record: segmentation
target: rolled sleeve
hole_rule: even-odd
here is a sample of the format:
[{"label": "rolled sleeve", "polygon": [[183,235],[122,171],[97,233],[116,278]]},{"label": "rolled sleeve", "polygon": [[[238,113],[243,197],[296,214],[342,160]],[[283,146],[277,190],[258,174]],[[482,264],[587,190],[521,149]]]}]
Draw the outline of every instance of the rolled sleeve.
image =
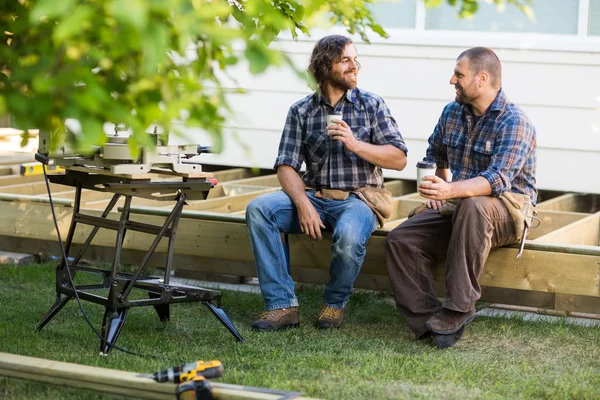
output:
[{"label": "rolled sleeve", "polygon": [[299,171],[304,161],[304,154],[302,150],[302,127],[296,108],[291,108],[288,113],[280,141],[278,153],[274,166],[275,171],[280,165],[289,165],[297,171]]},{"label": "rolled sleeve", "polygon": [[443,141],[443,129],[442,116],[439,120],[431,136],[429,137],[428,142],[429,145],[426,151],[426,155],[425,160],[435,162],[438,169],[445,169],[449,168],[449,165],[447,153],[446,146]]},{"label": "rolled sleeve", "polygon": [[374,144],[383,145],[389,144],[408,154],[408,149],[401,134],[397,125],[396,121],[391,114],[391,112],[383,100],[378,105],[375,115],[375,120],[371,125],[371,136]]},{"label": "rolled sleeve", "polygon": [[502,193],[511,189],[511,184],[526,162],[532,146],[535,145],[535,132],[533,127],[528,120],[522,119],[516,119],[502,128],[496,138],[496,145],[488,168],[478,175],[487,179],[492,189],[492,196],[500,196]]}]

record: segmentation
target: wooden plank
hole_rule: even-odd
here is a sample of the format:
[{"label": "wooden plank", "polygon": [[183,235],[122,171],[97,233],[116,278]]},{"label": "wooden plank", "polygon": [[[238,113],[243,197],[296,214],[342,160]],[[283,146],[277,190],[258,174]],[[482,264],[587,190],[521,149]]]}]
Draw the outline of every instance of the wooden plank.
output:
[{"label": "wooden plank", "polygon": [[254,177],[231,181],[227,182],[230,184],[239,184],[259,186],[274,187],[281,187],[276,174],[271,175],[267,175]]},{"label": "wooden plank", "polygon": [[4,176],[11,175],[17,173],[16,167],[10,166],[1,166],[0,169],[0,175]]},{"label": "wooden plank", "polygon": [[[243,179],[248,178],[254,176],[254,174],[251,169],[245,168],[231,168],[226,170],[212,171],[215,178],[217,178],[219,183]],[[209,167],[206,171],[210,171]]]},{"label": "wooden plank", "polygon": [[257,191],[236,195],[229,196],[202,201],[191,202],[186,208],[186,210],[192,211],[207,211],[225,213],[244,211],[249,202],[255,198],[264,194],[274,192],[280,190],[277,188],[267,188]]},{"label": "wooden plank", "polygon": [[[47,195],[47,188],[45,182],[41,181],[42,182],[34,182],[20,183],[9,185],[4,186],[0,189],[2,193],[6,193],[24,195]],[[67,186],[50,183],[51,192],[68,190],[73,190],[73,188]]]},{"label": "wooden plank", "polygon": [[278,190],[281,188],[279,187],[273,187],[253,185],[241,184],[226,183],[222,185],[224,194],[226,196],[233,196],[248,193],[256,192],[261,191],[267,188]]},{"label": "wooden plank", "polygon": [[[540,292],[489,286],[484,285],[480,301],[492,303],[512,304],[539,308],[563,310],[572,312],[595,313],[600,312],[600,297],[588,296],[566,295],[550,292]],[[188,271],[215,274],[224,274],[242,277],[256,276],[256,269],[253,260],[243,261],[220,258],[205,257],[198,255],[188,255],[176,253],[173,260],[173,267],[175,271]],[[54,255],[58,257],[60,251],[55,238],[22,240],[22,238],[11,236],[0,236],[0,249],[4,249],[22,252],[31,252],[32,248],[36,249],[36,254]],[[304,267],[292,265],[292,276],[296,282],[322,284],[326,284],[329,279],[328,269]],[[380,273],[366,273],[364,267],[354,284],[355,288],[389,292],[390,288],[388,277]],[[114,255],[114,247],[92,245],[84,255],[84,259],[91,262],[111,262]],[[146,250],[124,249],[121,254],[121,260],[122,264],[139,265],[145,256]],[[443,275],[444,270],[443,265],[438,265],[435,270],[435,287],[441,297],[445,294]],[[166,253],[157,251],[149,260],[149,267],[162,268],[166,265]],[[75,244],[72,249],[74,255],[80,250],[80,244]]]},{"label": "wooden plank", "polygon": [[596,194],[567,193],[539,204],[537,208],[547,210],[569,211],[576,212],[595,213],[600,211],[600,195]]},{"label": "wooden plank", "polygon": [[[542,250],[526,248],[521,259],[517,261],[515,257],[518,249],[513,247],[492,250],[479,283],[485,286],[589,296],[600,296],[600,257],[594,253],[586,254],[573,254]],[[253,258],[247,228],[244,223],[200,220],[189,218],[182,218],[179,224],[175,250],[176,254],[251,262]],[[0,205],[0,215],[5,223],[0,226],[0,234],[25,238],[44,239],[57,238],[48,216],[47,206],[28,203],[25,210],[22,204],[3,201]],[[290,236],[291,261],[294,266],[328,270],[329,266],[331,241],[330,234],[326,233],[324,239],[316,242],[302,235]],[[363,273],[387,276],[384,249],[385,236],[372,236],[367,245],[367,254],[363,268]],[[147,250],[154,237],[138,232],[128,232],[124,244],[126,249]],[[61,233],[65,238],[70,220],[71,209],[64,207],[56,207]],[[101,230],[93,242],[98,246],[114,247],[114,233]],[[148,223],[162,223],[163,217],[144,215],[136,215],[133,219]],[[83,243],[90,227],[77,228],[74,238],[76,243]],[[157,248],[159,252],[166,252],[166,241],[162,241]],[[91,215],[99,215],[99,211],[92,211]],[[223,269],[224,274],[233,274]]]},{"label": "wooden plank", "polygon": [[392,201],[392,212],[388,221],[388,222],[402,218],[406,218],[409,212],[416,207],[424,204],[424,199],[416,199],[412,197],[407,198],[406,195],[398,198],[394,198]]},{"label": "wooden plank", "polygon": [[589,216],[587,213],[582,213],[562,211],[538,210],[538,216],[540,219],[540,225],[536,228],[531,230],[528,236],[528,240],[535,240],[539,241],[539,238],[549,233]]},{"label": "wooden plank", "polygon": [[3,191],[3,187],[6,186],[18,184],[37,182],[43,182],[43,175],[41,176],[34,175],[32,176],[10,175],[8,176],[0,176],[0,192]]},{"label": "wooden plank", "polygon": [[580,296],[560,294],[556,294],[554,309],[570,312],[576,312],[587,313],[600,314],[600,298],[591,296]]},{"label": "wooden plank", "polygon": [[417,192],[416,186],[416,182],[411,180],[402,180],[398,179],[398,180],[385,181],[385,188],[391,192],[393,197],[397,197]]},{"label": "wooden plank", "polygon": [[577,200],[578,194],[572,193],[567,193],[551,199],[540,203],[536,205],[537,210],[558,211],[575,211]]},{"label": "wooden plank", "polygon": [[536,241],[543,242],[567,244],[574,244],[596,246],[600,245],[600,211],[598,213],[591,215],[558,229],[538,238]]},{"label": "wooden plank", "polygon": [[[0,353],[0,375],[61,385],[88,389],[131,397],[147,399],[155,399],[176,398],[177,385],[172,383],[159,383],[150,378],[141,376],[137,373],[43,359],[23,356],[6,353]],[[272,400],[281,399],[284,393],[274,393],[258,388],[248,388],[241,386],[215,382],[211,382],[213,398],[217,400],[256,399]],[[307,397],[301,396],[293,398],[301,400],[311,400]]]}]

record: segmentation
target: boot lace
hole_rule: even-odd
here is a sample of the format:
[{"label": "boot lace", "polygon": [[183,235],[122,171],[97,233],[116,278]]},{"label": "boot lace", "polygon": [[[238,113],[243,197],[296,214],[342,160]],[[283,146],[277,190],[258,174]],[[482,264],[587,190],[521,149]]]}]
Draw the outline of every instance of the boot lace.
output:
[{"label": "boot lace", "polygon": [[328,318],[336,320],[340,318],[343,313],[343,309],[338,309],[330,307],[322,306],[320,316],[319,314],[319,319]]},{"label": "boot lace", "polygon": [[261,319],[262,320],[274,321],[277,320],[284,315],[288,313],[288,309],[274,309],[265,312],[262,314]]}]

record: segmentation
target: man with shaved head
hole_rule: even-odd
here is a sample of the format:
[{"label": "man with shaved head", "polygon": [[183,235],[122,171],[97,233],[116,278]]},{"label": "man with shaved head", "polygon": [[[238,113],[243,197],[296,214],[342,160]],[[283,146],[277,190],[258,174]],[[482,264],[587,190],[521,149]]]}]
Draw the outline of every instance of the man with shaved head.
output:
[{"label": "man with shaved head", "polygon": [[[419,194],[427,199],[426,206],[387,235],[386,243],[386,259],[394,298],[399,312],[418,339],[430,339],[436,348],[446,348],[452,346],[460,339],[466,326],[475,317],[475,302],[482,296],[478,280],[491,249],[518,241],[523,233],[522,225],[529,215],[522,215],[521,211],[533,209],[537,196],[535,185],[536,155],[536,131],[524,112],[508,100],[502,88],[501,64],[494,51],[483,47],[474,47],[459,54],[450,83],[456,90],[456,100],[446,106],[430,138],[425,160],[436,163],[436,175],[426,176],[418,187]],[[442,304],[433,287],[432,269],[435,263],[446,259],[446,295]]]}]

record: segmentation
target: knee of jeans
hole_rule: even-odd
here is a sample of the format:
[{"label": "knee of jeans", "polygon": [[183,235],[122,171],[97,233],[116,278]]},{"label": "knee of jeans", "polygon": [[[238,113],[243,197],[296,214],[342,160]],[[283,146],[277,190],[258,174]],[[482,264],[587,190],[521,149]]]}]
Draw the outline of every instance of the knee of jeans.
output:
[{"label": "knee of jeans", "polygon": [[247,223],[251,223],[252,221],[256,221],[257,219],[265,217],[265,205],[263,200],[260,196],[250,201],[246,208],[246,219]]},{"label": "knee of jeans", "polygon": [[354,259],[358,256],[362,256],[366,251],[366,240],[357,236],[359,235],[353,234],[345,234],[340,236],[338,240],[332,245],[332,251],[336,253],[340,256],[346,258],[350,260]]}]

